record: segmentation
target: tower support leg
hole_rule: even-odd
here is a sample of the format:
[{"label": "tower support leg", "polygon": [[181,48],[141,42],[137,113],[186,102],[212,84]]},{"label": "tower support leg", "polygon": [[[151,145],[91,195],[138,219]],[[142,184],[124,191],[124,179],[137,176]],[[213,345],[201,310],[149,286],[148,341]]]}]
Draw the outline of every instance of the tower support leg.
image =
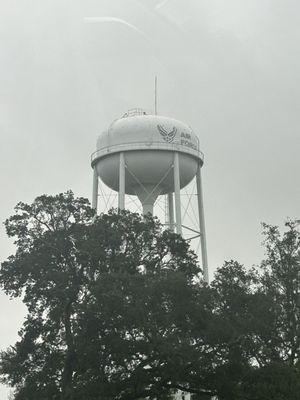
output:
[{"label": "tower support leg", "polygon": [[168,193],[167,198],[168,196],[168,222],[169,228],[173,233],[174,229],[174,206],[173,197],[173,193]]},{"label": "tower support leg", "polygon": [[119,210],[124,210],[125,206],[125,162],[124,153],[122,152],[120,152],[119,161],[119,185],[118,202],[118,206]]},{"label": "tower support leg", "polygon": [[201,245],[202,265],[203,269],[204,279],[206,283],[209,283],[208,264],[207,252],[206,239],[205,222],[204,215],[203,194],[202,187],[201,170],[201,166],[199,162],[196,176],[197,188],[197,197],[198,203],[199,221],[200,237]]},{"label": "tower support leg", "polygon": [[176,232],[181,235],[182,233],[181,213],[181,209],[180,188],[180,179],[179,160],[179,156],[178,152],[175,152],[174,157],[174,183],[175,201],[176,221]]},{"label": "tower support leg", "polygon": [[96,210],[96,214],[97,213],[98,203],[98,185],[99,183],[98,178],[98,174],[96,168],[96,166],[94,166],[93,171],[93,185],[92,202],[92,208]]}]

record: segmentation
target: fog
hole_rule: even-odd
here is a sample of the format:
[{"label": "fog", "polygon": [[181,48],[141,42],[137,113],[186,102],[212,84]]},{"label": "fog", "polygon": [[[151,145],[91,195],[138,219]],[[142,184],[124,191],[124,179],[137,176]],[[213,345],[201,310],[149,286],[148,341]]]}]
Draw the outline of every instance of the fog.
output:
[{"label": "fog", "polygon": [[[158,113],[182,120],[190,125],[200,137],[201,149],[204,153],[203,182],[210,274],[226,260],[233,258],[250,266],[259,262],[263,256],[260,231],[262,221],[282,226],[287,217],[299,218],[300,199],[299,170],[300,134],[299,69],[300,3],[292,0],[74,0],[2,0],[0,6],[0,125],[1,222],[11,215],[18,201],[30,202],[41,193],[53,194],[70,189],[77,195],[91,198],[92,176],[90,156],[94,149],[97,135],[112,121],[134,106],[153,110],[153,76],[158,75]],[[25,311],[19,300],[10,300],[0,293],[1,350],[15,342]],[[1,226],[0,257],[2,261],[15,250],[11,241]],[[0,399],[7,400],[9,391],[4,386],[0,390]]]}]

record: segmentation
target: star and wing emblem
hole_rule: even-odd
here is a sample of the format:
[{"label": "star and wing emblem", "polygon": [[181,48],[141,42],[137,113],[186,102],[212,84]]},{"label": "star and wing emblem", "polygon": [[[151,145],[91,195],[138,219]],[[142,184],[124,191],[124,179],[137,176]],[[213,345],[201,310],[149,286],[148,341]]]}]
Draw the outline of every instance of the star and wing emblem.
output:
[{"label": "star and wing emblem", "polygon": [[163,138],[167,143],[172,143],[175,137],[177,132],[177,128],[175,127],[170,131],[169,132],[161,125],[157,125],[159,132]]}]

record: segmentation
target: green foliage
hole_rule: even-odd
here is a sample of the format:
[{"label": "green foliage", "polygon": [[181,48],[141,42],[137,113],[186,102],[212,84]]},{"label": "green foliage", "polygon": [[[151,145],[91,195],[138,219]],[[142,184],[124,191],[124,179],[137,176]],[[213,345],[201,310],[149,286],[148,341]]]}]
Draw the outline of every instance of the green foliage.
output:
[{"label": "green foliage", "polygon": [[[181,237],[169,231],[165,231],[157,220],[150,217],[145,218],[125,211],[119,214],[113,211],[96,218],[86,199],[75,199],[72,192],[52,197],[41,196],[31,205],[20,203],[16,208],[16,214],[6,221],[7,235],[16,238],[17,252],[3,263],[0,272],[0,283],[7,294],[14,297],[21,296],[28,309],[28,315],[20,334],[20,339],[17,344],[1,354],[1,365],[2,381],[15,387],[15,399],[99,399],[153,397],[169,393],[178,382],[177,362],[189,347],[190,343],[185,328],[191,318],[189,312],[195,308],[194,303],[198,294],[195,279],[200,272],[194,255]],[[172,378],[172,370],[177,372],[176,378]]]},{"label": "green foliage", "polygon": [[298,400],[300,391],[300,373],[299,369],[284,362],[280,362],[276,363],[272,363],[260,368],[254,369],[249,374],[244,381],[243,390],[245,399],[262,400]]},{"label": "green foliage", "polygon": [[216,341],[222,352],[218,365],[215,369],[216,383],[219,399],[264,400],[294,400],[299,398],[300,370],[300,277],[299,273],[300,265],[300,235],[295,222],[289,221],[286,224],[286,231],[281,235],[277,227],[263,224],[264,243],[266,250],[266,257],[257,269],[248,270],[234,261],[227,263],[217,272],[211,287],[215,292],[214,297],[216,304],[214,310],[220,317],[219,324],[213,326],[213,331],[218,332],[218,326],[222,327],[222,333]]},{"label": "green foliage", "polygon": [[86,199],[76,199],[71,191],[57,196],[40,196],[31,205],[18,203],[15,214],[5,222],[8,236],[15,238],[16,252],[1,264],[0,285],[9,296],[22,298],[29,310],[17,343],[0,354],[0,371],[3,382],[14,388],[14,400],[110,400],[167,399],[178,389],[189,391],[195,400],[207,400],[214,396],[221,400],[295,400],[299,398],[300,366],[300,241],[296,223],[289,221],[282,236],[276,227],[264,225],[266,256],[260,267],[249,269],[235,261],[226,262],[216,273],[213,281],[209,287],[202,280],[196,257],[181,237],[163,228],[157,219],[130,213],[111,211],[96,217]]}]

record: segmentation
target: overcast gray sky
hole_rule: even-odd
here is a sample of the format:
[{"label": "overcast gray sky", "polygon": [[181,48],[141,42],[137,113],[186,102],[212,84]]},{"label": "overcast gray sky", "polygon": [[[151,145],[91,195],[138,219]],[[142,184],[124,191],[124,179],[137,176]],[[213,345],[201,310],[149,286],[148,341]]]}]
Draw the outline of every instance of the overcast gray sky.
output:
[{"label": "overcast gray sky", "polygon": [[[0,0],[0,123],[1,145],[0,149],[1,199],[0,220],[7,218],[18,201],[30,202],[41,193],[52,194],[71,189],[78,195],[90,197],[92,179],[89,158],[95,147],[96,136],[114,119],[133,107],[153,108],[153,79],[156,74],[159,79],[159,113],[182,120],[192,126],[199,136],[205,159],[203,174],[209,262],[212,271],[225,260],[233,258],[249,265],[258,263],[262,256],[260,229],[260,221],[281,225],[287,217],[300,217],[300,188],[299,181],[300,157],[299,47],[300,31],[300,2],[295,0],[45,0]],[[1,349],[16,341],[25,310],[20,302],[8,300],[4,294],[0,294]],[[14,249],[1,226],[0,257],[3,261]],[[0,390],[0,398],[6,400],[8,391],[3,386]]]}]

